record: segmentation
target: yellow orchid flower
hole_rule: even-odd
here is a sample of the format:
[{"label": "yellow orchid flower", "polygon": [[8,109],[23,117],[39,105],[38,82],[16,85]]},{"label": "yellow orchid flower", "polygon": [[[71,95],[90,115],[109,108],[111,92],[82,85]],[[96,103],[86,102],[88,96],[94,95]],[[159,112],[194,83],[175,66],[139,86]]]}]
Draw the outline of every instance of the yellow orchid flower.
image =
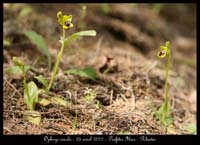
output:
[{"label": "yellow orchid flower", "polygon": [[170,45],[169,42],[166,42],[165,46],[160,46],[160,50],[157,54],[158,57],[160,58],[164,58],[170,53],[169,46]]},{"label": "yellow orchid flower", "polygon": [[73,24],[71,23],[72,19],[72,15],[63,15],[61,11],[60,11],[57,13],[58,23],[63,26],[64,29],[67,29],[73,27]]},{"label": "yellow orchid flower", "polygon": [[159,58],[164,58],[167,54],[168,53],[164,50],[162,50],[158,52],[157,55]]}]

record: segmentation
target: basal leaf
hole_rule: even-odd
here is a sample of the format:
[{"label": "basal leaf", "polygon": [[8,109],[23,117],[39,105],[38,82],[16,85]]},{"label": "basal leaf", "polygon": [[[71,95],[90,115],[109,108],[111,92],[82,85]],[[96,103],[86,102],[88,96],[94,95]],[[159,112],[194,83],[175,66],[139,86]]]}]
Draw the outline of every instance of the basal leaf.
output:
[{"label": "basal leaf", "polygon": [[14,75],[18,76],[23,74],[23,73],[20,67],[18,66],[12,66],[10,67],[6,70],[8,74],[13,75]]},{"label": "basal leaf", "polygon": [[77,75],[81,77],[85,77],[91,79],[91,80],[95,80],[97,76],[96,71],[96,70],[90,67],[82,69],[70,69],[64,72],[67,74],[72,74]]},{"label": "basal leaf", "polygon": [[196,131],[196,124],[192,123],[188,123],[190,124],[186,124],[184,127],[184,131],[185,130],[191,133],[196,133],[197,129]]},{"label": "basal leaf", "polygon": [[32,43],[36,45],[40,51],[41,51],[47,56],[48,60],[48,66],[50,70],[51,68],[51,58],[47,43],[45,41],[42,36],[34,31],[27,31],[23,33],[32,41]]},{"label": "basal leaf", "polygon": [[159,111],[158,109],[155,113],[156,118],[160,120],[158,121],[160,121],[162,125],[168,125],[172,123],[173,122],[173,118],[170,113],[171,108],[170,110],[170,104],[168,103],[166,104],[164,103],[160,106]]},{"label": "basal leaf", "polygon": [[53,97],[52,99],[51,97],[51,102],[57,105],[66,106],[64,107],[68,106],[68,102],[58,97]]},{"label": "basal leaf", "polygon": [[36,79],[45,86],[46,89],[48,86],[48,81],[41,75],[33,77]]},{"label": "basal leaf", "polygon": [[26,113],[25,111],[25,116],[29,122],[30,122],[36,125],[39,125],[41,121],[41,114],[37,111],[27,111]]},{"label": "basal leaf", "polygon": [[[9,75],[13,75],[18,76],[22,75],[23,73],[20,67],[18,66],[13,66],[9,67],[6,71]],[[25,72],[27,72],[30,68],[30,66],[25,65]]]},{"label": "basal leaf", "polygon": [[48,100],[44,98],[38,98],[38,102],[36,102],[43,106],[47,106],[52,103]]},{"label": "basal leaf", "polygon": [[[24,91],[24,98],[27,105],[30,110],[34,110],[36,102],[38,101],[38,97],[39,91],[37,86],[32,80],[29,84],[28,82],[27,88],[25,88]],[[27,89],[29,90],[27,91],[26,89]],[[29,94],[29,95],[27,94],[28,92]]]}]

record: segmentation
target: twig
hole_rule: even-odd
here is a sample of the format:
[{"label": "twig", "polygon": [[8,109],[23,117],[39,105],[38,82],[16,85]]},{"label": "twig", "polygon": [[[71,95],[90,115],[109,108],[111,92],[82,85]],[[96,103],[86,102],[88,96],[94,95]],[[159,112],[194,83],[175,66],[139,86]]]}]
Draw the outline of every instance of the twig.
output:
[{"label": "twig", "polygon": [[111,90],[110,99],[110,104],[112,104],[113,93],[113,89]]},{"label": "twig", "polygon": [[10,133],[12,133],[12,131],[11,130],[4,126],[3,129]]},{"label": "twig", "polygon": [[3,80],[7,82],[6,83],[10,84],[8,85],[12,87],[10,88],[12,88],[16,91],[14,92],[18,92],[16,93],[21,97],[23,97],[19,91],[8,81],[5,79]]}]

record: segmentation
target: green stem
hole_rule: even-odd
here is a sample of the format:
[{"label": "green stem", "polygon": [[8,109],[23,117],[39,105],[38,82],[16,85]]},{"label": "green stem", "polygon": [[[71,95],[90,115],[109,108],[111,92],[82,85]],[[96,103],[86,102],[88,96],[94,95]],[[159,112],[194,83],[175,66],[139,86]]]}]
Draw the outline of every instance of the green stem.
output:
[{"label": "green stem", "polygon": [[62,35],[64,41],[65,35],[65,29],[63,27],[63,34]]},{"label": "green stem", "polygon": [[26,75],[25,70],[25,66],[23,64],[22,68],[23,74],[23,78],[24,76],[23,82],[25,89],[26,92],[28,97],[30,98],[28,88],[28,86],[26,82]]},{"label": "green stem", "polygon": [[[24,89],[26,90],[24,90],[26,93],[28,97],[28,100],[30,100],[30,96],[28,86],[26,81],[26,77],[25,66],[23,64],[22,68],[24,80],[23,78]],[[28,109],[33,110],[32,106],[31,108]],[[28,105],[28,107],[29,107],[29,106]]]},{"label": "green stem", "polygon": [[52,85],[55,78],[56,74],[57,73],[60,61],[64,48],[65,44],[64,46],[65,33],[65,29],[63,27],[63,34],[61,42],[62,43],[59,53],[58,53],[55,65],[51,79],[47,89],[49,91]]},{"label": "green stem", "polygon": [[168,95],[168,74],[169,68],[171,57],[170,53],[168,56],[168,59],[166,67],[166,71],[165,84],[165,103],[168,103],[169,98]]},{"label": "green stem", "polygon": [[162,122],[164,123],[166,119],[168,107],[170,107],[168,105],[169,101],[168,92],[168,74],[170,63],[171,58],[171,54],[169,52],[168,57],[166,68],[165,84],[165,99],[163,109]]}]

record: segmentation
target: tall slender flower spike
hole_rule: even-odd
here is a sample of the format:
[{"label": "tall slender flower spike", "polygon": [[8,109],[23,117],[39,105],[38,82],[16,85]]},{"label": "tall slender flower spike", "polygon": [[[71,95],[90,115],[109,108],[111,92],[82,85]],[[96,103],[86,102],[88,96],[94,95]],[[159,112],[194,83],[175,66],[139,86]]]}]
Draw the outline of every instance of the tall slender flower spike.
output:
[{"label": "tall slender flower spike", "polygon": [[71,24],[72,20],[72,15],[63,15],[61,11],[60,10],[57,14],[58,22],[62,27],[62,31],[63,31],[61,39],[61,47],[59,53],[58,53],[55,65],[52,76],[50,82],[48,86],[48,91],[49,91],[52,85],[56,74],[58,70],[58,68],[60,61],[64,48],[65,44],[64,45],[65,33],[65,29],[72,28],[73,26],[72,22]]},{"label": "tall slender flower spike", "polygon": [[164,102],[156,113],[156,117],[160,120],[162,124],[171,123],[172,119],[170,113],[170,106],[168,94],[168,74],[171,58],[170,46],[170,42],[168,40],[165,44],[165,46],[160,46],[160,50],[157,54],[158,57],[161,58],[165,58],[166,56],[168,57],[167,60],[166,70],[165,83],[165,98]]},{"label": "tall slender flower spike", "polygon": [[54,66],[54,68],[52,74],[51,79],[49,83],[47,89],[47,93],[50,90],[55,78],[56,74],[58,71],[59,65],[63,51],[65,46],[68,45],[69,42],[82,36],[94,36],[96,35],[96,31],[92,30],[88,31],[83,31],[75,33],[67,37],[65,37],[65,30],[69,28],[72,28],[73,27],[72,20],[72,15],[63,15],[61,11],[58,11],[57,16],[58,22],[62,27],[62,35],[60,40],[58,41],[61,42],[61,47],[57,55],[56,62]]}]

